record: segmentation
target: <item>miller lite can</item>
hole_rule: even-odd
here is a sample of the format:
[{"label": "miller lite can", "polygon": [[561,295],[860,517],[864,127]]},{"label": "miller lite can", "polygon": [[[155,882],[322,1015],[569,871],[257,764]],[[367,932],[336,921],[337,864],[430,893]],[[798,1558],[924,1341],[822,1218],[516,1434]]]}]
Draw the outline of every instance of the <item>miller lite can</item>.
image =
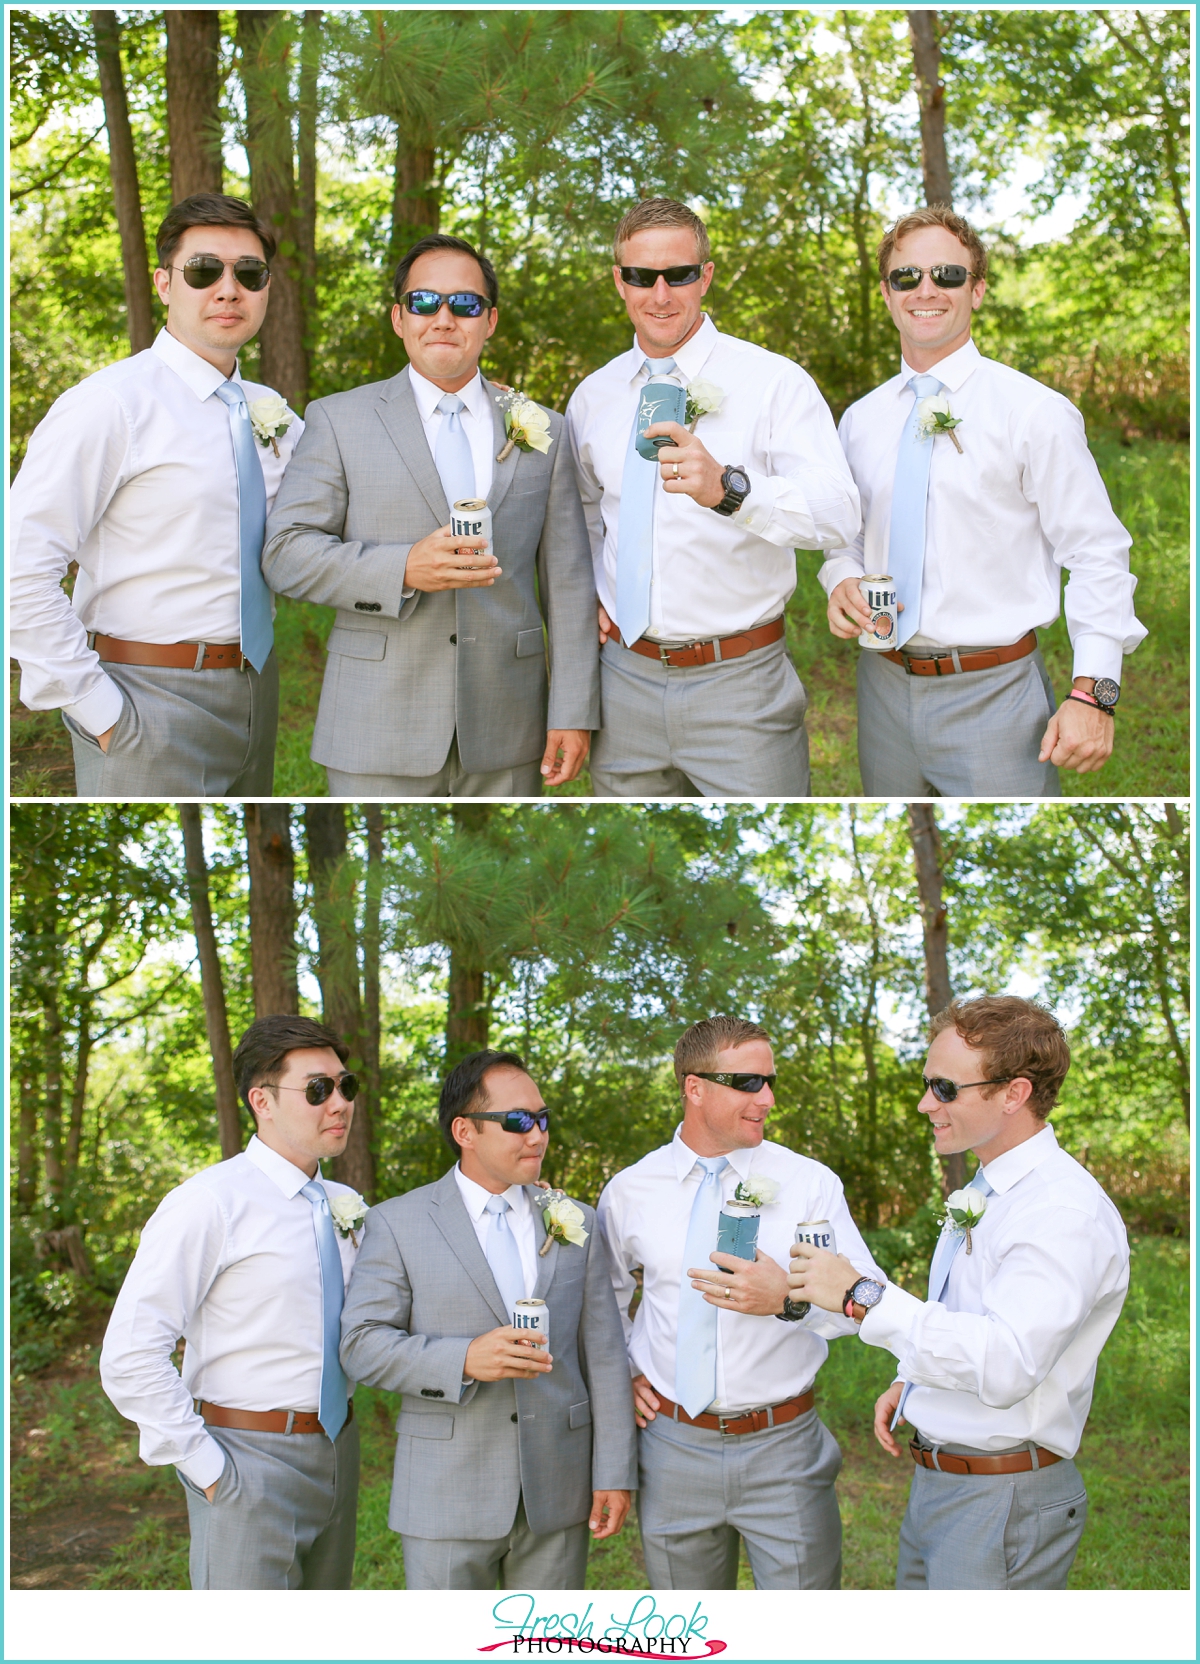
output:
[{"label": "miller lite can", "polygon": [[889,575],[870,575],[859,580],[859,587],[871,615],[871,624],[858,638],[860,647],[873,650],[887,650],[895,647],[898,637],[897,597],[893,578]]},{"label": "miller lite can", "polygon": [[823,1249],[836,1254],[837,1250],[835,1234],[828,1219],[813,1220],[796,1224],[794,1242],[808,1244],[816,1248]]},{"label": "miller lite can", "polygon": [[453,503],[450,524],[452,535],[469,539],[486,538],[487,542],[486,548],[479,552],[484,553],[491,551],[492,531],[492,513],[484,499],[464,499]]},{"label": "miller lite can", "polygon": [[548,1309],[545,1301],[541,1299],[523,1299],[515,1302],[512,1314],[512,1326],[517,1330],[541,1337],[540,1344],[547,1347],[549,1334]]}]

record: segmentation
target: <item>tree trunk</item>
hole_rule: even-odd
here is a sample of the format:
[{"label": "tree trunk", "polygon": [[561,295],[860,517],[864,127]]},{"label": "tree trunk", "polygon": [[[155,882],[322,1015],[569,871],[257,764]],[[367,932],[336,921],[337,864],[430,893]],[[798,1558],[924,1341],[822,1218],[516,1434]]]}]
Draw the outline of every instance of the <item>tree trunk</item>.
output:
[{"label": "tree trunk", "polygon": [[70,1099],[65,1151],[65,1176],[68,1189],[74,1188],[78,1168],[82,1136],[82,1130],[93,1041],[90,1011],[85,1003],[80,1010],[75,1066]]},{"label": "tree trunk", "polygon": [[217,1112],[222,1158],[227,1161],[241,1152],[242,1137],[221,968],[212,916],[207,867],[204,852],[200,806],[194,804],[180,804],[179,811],[185,850],[185,868],[195,936],[199,955],[207,1036],[212,1054]]},{"label": "tree trunk", "polygon": [[431,145],[414,145],[401,130],[397,134],[394,176],[392,223],[389,257],[393,270],[414,241],[439,229],[440,204],[436,183],[436,153]]},{"label": "tree trunk", "polygon": [[310,337],[318,317],[316,282],[316,187],[317,177],[316,148],[318,117],[318,86],[320,63],[320,36],[323,14],[322,10],[305,10],[304,15],[299,84],[297,151],[298,175],[297,229],[303,305],[306,330],[304,345],[310,361],[313,343]]},{"label": "tree trunk", "polygon": [[926,206],[952,206],[952,183],[945,141],[944,88],[940,79],[940,50],[939,21],[937,11],[913,11],[907,12],[920,111],[923,180]]},{"label": "tree trunk", "polygon": [[37,1140],[40,1075],[32,1051],[24,1051],[20,1058],[18,1073],[20,1107],[19,1113],[17,1203],[19,1211],[25,1213],[32,1212],[37,1196]]},{"label": "tree trunk", "polygon": [[380,978],[381,920],[383,881],[384,828],[382,808],[377,804],[368,804],[365,809],[368,855],[363,935],[364,1055],[370,1105],[377,1106],[381,1103],[381,1033]]},{"label": "tree trunk", "polygon": [[176,202],[200,192],[221,193],[223,184],[222,130],[220,111],[220,14],[216,11],[165,11],[167,116],[172,202]]},{"label": "tree trunk", "polygon": [[299,1013],[295,932],[294,860],[288,804],[276,803],[244,805],[244,825],[248,857],[250,941],[255,1017]]},{"label": "tree trunk", "polygon": [[308,376],[294,166],[290,80],[290,22],[284,11],[247,9],[237,11],[237,40],[247,119],[246,147],[250,170],[252,200],[257,215],[272,226],[279,244],[272,267],[270,304],[260,333],[261,379],[301,412],[307,400]]},{"label": "tree trunk", "polygon": [[120,35],[115,11],[94,10],[91,15],[109,145],[112,186],[122,253],[127,321],[132,353],[150,348],[155,333],[152,309],[152,297],[135,153],[120,55]]},{"label": "tree trunk", "polygon": [[445,1068],[447,1074],[464,1056],[487,1047],[490,1015],[486,989],[486,977],[484,969],[466,947],[451,945],[446,1028]]},{"label": "tree trunk", "polygon": [[[942,897],[943,880],[941,840],[932,804],[908,804],[909,832],[914,851],[924,940],[925,978],[927,1008],[931,1018],[946,1008],[953,998],[948,963],[948,916]],[[966,1153],[957,1153],[942,1159],[944,1195],[966,1184]]]},{"label": "tree trunk", "polygon": [[[319,802],[305,804],[305,827],[313,912],[319,943],[318,976],[321,988],[324,1021],[349,1048],[348,1068],[361,1074],[364,1057],[355,914],[355,877],[348,857],[345,807],[341,803]],[[369,1091],[359,1090],[346,1151],[333,1162],[333,1178],[354,1187],[370,1202],[374,1192],[374,1166],[371,1145],[371,1105]]]}]

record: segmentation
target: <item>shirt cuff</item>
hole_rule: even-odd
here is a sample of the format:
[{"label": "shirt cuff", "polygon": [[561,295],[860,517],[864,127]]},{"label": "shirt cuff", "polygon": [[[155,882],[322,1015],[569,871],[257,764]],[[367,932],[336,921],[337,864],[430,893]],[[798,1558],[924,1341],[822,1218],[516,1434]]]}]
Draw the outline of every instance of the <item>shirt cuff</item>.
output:
[{"label": "shirt cuff", "polygon": [[787,483],[782,480],[759,474],[748,469],[743,469],[750,481],[751,489],[739,508],[730,518],[732,522],[765,537],[772,516],[779,489]]},{"label": "shirt cuff", "polygon": [[865,567],[852,556],[836,556],[827,560],[819,570],[818,579],[828,596],[832,595],[833,590],[846,578],[861,579],[865,573]]},{"label": "shirt cuff", "polygon": [[212,1436],[208,1435],[201,1449],[186,1460],[175,1464],[179,1471],[202,1491],[217,1481],[224,1470],[227,1458],[224,1450]]},{"label": "shirt cuff", "polygon": [[63,711],[86,732],[94,736],[104,733],[115,725],[124,710],[124,696],[118,685],[106,674],[102,673],[99,681],[83,698],[62,707]]},{"label": "shirt cuff", "polygon": [[868,1310],[859,1329],[861,1339],[867,1344],[889,1350],[898,1358],[909,1337],[913,1325],[927,1304],[890,1282],[885,1285],[884,1295],[876,1306]]},{"label": "shirt cuff", "polygon": [[1077,637],[1073,645],[1073,677],[1109,678],[1120,683],[1122,672],[1123,650],[1121,641],[1103,635],[1088,633]]}]

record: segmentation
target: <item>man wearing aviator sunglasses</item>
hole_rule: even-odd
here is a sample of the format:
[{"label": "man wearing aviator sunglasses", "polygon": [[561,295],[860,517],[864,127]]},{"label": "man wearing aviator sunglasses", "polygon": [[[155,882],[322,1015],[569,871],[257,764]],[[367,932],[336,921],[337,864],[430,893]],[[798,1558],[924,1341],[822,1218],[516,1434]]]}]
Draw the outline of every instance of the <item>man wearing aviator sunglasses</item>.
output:
[{"label": "man wearing aviator sunglasses", "polygon": [[[351,1187],[322,1176],[320,1163],[344,1156],[350,1143],[358,1080],[344,1069],[348,1049],[330,1029],[307,1018],[281,1014],[254,1021],[240,1041],[232,1063],[239,1092],[257,1127],[243,1152],[197,1174],[167,1195],[148,1224],[115,1306],[101,1355],[102,1385],[120,1412],[139,1424],[142,1458],[153,1465],[174,1463],[186,1493],[191,1534],[190,1573],[194,1589],[350,1588],[354,1556],[359,1454],[352,1390],[338,1359],[341,1309],[358,1250],[365,1204]],[[186,1340],[181,1375],[171,1360],[180,1335]]]},{"label": "man wearing aviator sunglasses", "polygon": [[[637,1480],[634,1424],[620,1323],[592,1208],[575,1203],[567,1231],[548,1236],[539,1177],[549,1143],[550,1113],[518,1054],[489,1050],[468,1055],[448,1074],[440,1095],[438,1121],[457,1163],[438,1181],[374,1207],[343,1319],[343,1362],[353,1377],[403,1394],[389,1522],[401,1534],[407,1588],[579,1588],[584,1586],[589,1539],[607,1539],[621,1530]],[[548,1315],[548,1341],[515,1326],[516,1318],[535,1309]],[[517,1304],[531,1298],[545,1303],[536,1309]]]},{"label": "man wearing aviator sunglasses", "polygon": [[[72,743],[78,796],[268,796],[272,790],[278,695],[271,599],[260,566],[265,518],[303,426],[272,388],[242,381],[237,355],[263,325],[269,301],[274,235],[239,199],[202,192],[174,205],[158,229],[155,286],[167,320],[150,348],[92,375],[57,401],[34,434],[12,492],[11,616],[14,653],[22,662],[22,700],[33,709],[61,709]],[[267,400],[275,442],[255,431],[251,410],[261,418]],[[70,597],[61,585],[72,560],[80,568]]]},{"label": "man wearing aviator sunglasses", "polygon": [[[1128,535],[1114,515],[1075,407],[1062,395],[978,352],[970,334],[986,290],[987,252],[974,230],[948,207],[933,207],[906,215],[887,233],[879,249],[880,291],[901,339],[901,373],[845,411],[839,433],[862,498],[864,523],[858,538],[831,552],[821,571],[831,632],[847,641],[874,627],[859,584],[866,574],[889,574],[900,602],[899,628],[890,646],[858,653],[858,744],[863,787],[870,796],[1058,796],[1058,768],[1091,773],[1111,754],[1122,660],[1147,634],[1133,612]],[[1073,685],[1057,704],[1036,640],[1059,614],[1063,568],[1070,573],[1063,604],[1074,653]]]},{"label": "man wearing aviator sunglasses", "polygon": [[1090,1173],[1060,1148],[1048,1118],[1070,1065],[1068,1043],[1054,1016],[1034,1002],[1009,995],[955,1001],[933,1021],[920,1112],[928,1116],[937,1156],[973,1151],[980,1165],[970,1185],[949,1198],[946,1223],[932,1260],[927,1301],[861,1268],[855,1257],[796,1245],[790,1282],[795,1297],[854,1317],[864,1341],[896,1355],[898,1378],[875,1404],[874,1433],[884,1450],[898,1457],[895,1427],[904,1420],[917,1431],[909,1446],[915,1469],[900,1541],[897,1587],[909,1589],[1065,1589],[1086,1519],[1087,1499],[1074,1459],[1090,1407],[1098,1356],[1121,1311],[1128,1284],[1129,1251],[1121,1216]]},{"label": "man wearing aviator sunglasses", "polygon": [[[507,446],[499,390],[482,376],[478,364],[498,324],[498,281],[491,263],[462,239],[435,233],[416,242],[397,266],[391,322],[409,358],[397,377],[315,401],[305,410],[308,429],[271,518],[263,567],[279,592],[337,607],[312,747],[336,797],[530,796],[573,779],[582,767],[599,714],[597,643],[588,625],[595,603],[586,527],[559,414],[548,412],[549,449]],[[491,510],[491,538],[451,530],[455,502],[480,504]]]}]

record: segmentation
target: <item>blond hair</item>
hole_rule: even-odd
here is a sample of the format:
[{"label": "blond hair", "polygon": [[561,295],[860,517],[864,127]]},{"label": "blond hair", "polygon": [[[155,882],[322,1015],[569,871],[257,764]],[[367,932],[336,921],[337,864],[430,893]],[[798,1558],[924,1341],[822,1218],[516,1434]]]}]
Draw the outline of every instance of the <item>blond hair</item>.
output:
[{"label": "blond hair", "polygon": [[949,231],[967,250],[971,258],[971,269],[976,281],[987,278],[988,256],[985,246],[971,225],[948,206],[937,205],[914,211],[901,217],[885,234],[878,248],[878,266],[880,279],[886,282],[896,243],[911,232],[930,227],[941,227]]},{"label": "blond hair", "polygon": [[708,235],[704,221],[684,204],[668,198],[651,198],[640,202],[623,216],[616,229],[613,240],[614,263],[622,264],[622,249],[626,241],[642,230],[660,227],[676,227],[691,230],[696,240],[698,263],[705,264],[712,258]]},{"label": "blond hair", "polygon": [[748,1020],[719,1016],[696,1022],[680,1036],[674,1051],[674,1068],[681,1095],[687,1075],[716,1071],[719,1054],[723,1050],[735,1048],[754,1040],[763,1040],[770,1044],[770,1035],[760,1026]]}]

